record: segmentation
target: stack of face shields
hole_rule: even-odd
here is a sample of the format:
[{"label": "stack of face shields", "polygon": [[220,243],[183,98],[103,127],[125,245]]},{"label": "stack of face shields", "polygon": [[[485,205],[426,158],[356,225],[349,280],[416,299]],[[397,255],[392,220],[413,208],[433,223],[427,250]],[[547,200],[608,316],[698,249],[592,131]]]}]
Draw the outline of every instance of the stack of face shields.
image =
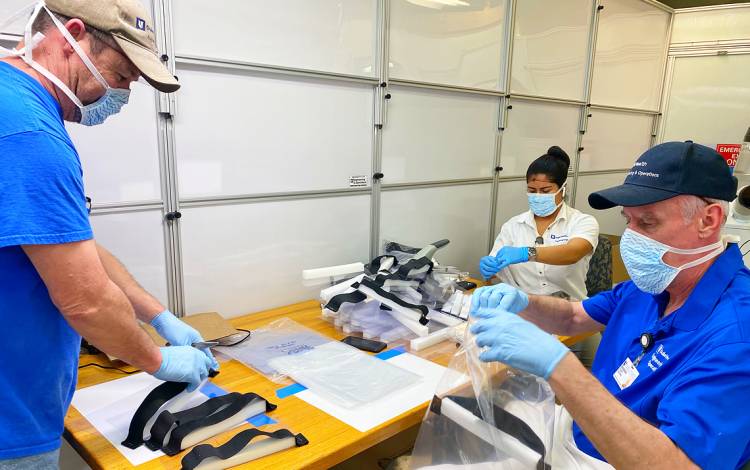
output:
[{"label": "stack of face shields", "polygon": [[347,345],[319,334],[289,319],[284,318],[273,322],[259,329],[254,330],[251,339],[234,347],[226,348],[219,347],[217,350],[251,367],[273,381],[280,383],[290,378],[330,401],[348,408],[369,404],[392,393],[414,385],[422,380],[419,376]]},{"label": "stack of face shields", "polygon": [[446,239],[420,249],[408,247],[394,242],[386,242],[384,255],[376,258],[366,265],[364,274],[321,290],[322,316],[348,334],[361,332],[363,337],[388,342],[416,337],[424,337],[449,326],[456,326],[465,322],[468,315],[468,304],[462,293],[456,289],[456,282],[465,279],[468,274],[451,267],[438,266],[433,257],[437,250],[448,244]]},{"label": "stack of face shields", "polygon": [[422,379],[417,375],[381,359],[376,358],[357,349],[337,341],[332,341],[299,354],[276,357],[269,363],[279,372],[289,376],[297,382],[330,401],[346,408],[368,405],[392,394],[418,384]]},{"label": "stack of face shields", "polygon": [[546,382],[534,376],[513,371],[498,363],[483,363],[479,361],[477,346],[468,337],[453,359],[437,390],[421,428],[411,460],[411,468],[416,469],[515,469],[549,469],[549,456],[554,430],[555,405],[553,392]]}]

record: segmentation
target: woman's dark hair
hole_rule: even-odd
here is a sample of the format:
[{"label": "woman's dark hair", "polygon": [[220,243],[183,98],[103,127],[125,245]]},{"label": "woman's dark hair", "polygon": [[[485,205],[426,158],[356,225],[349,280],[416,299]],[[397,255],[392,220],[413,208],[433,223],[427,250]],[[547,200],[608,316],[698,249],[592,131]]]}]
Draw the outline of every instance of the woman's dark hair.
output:
[{"label": "woman's dark hair", "polygon": [[547,153],[541,156],[532,162],[528,168],[526,175],[527,183],[532,175],[541,174],[545,175],[550,181],[556,184],[560,187],[566,182],[570,165],[570,158],[564,150],[557,146],[552,146],[547,151]]}]

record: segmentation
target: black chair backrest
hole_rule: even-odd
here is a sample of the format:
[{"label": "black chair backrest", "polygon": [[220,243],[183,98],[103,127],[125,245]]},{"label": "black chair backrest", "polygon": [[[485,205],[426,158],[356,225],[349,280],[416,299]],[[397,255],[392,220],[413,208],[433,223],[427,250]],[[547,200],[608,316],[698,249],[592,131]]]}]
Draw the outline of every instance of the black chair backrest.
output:
[{"label": "black chair backrest", "polygon": [[598,240],[598,245],[591,258],[589,268],[585,282],[588,296],[591,297],[598,293],[610,290],[612,289],[613,274],[612,247],[611,241],[605,235],[599,235]]}]

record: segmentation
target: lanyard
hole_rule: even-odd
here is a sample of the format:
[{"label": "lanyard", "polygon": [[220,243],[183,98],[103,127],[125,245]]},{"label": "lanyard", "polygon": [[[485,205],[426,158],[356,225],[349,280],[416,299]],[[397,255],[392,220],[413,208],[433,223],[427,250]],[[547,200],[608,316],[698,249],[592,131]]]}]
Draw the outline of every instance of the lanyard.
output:
[{"label": "lanyard", "polygon": [[635,360],[633,366],[637,367],[646,353],[650,350],[653,345],[655,340],[654,336],[650,333],[643,333],[640,337],[640,343],[642,348],[640,353]]}]

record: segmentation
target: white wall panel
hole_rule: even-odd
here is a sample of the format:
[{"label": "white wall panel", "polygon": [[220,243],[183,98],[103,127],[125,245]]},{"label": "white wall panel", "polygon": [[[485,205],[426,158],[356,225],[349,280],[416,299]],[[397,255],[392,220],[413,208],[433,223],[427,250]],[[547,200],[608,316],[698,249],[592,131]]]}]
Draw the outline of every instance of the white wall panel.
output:
[{"label": "white wall panel", "polygon": [[359,84],[344,84],[314,79],[275,77],[199,67],[183,67],[178,71],[183,87],[180,92],[176,122],[177,151],[180,196],[187,197],[349,188],[349,176],[371,175],[373,87]]},{"label": "white wall panel", "polygon": [[666,47],[671,14],[640,0],[608,0],[603,2],[604,8],[600,13],[594,68],[591,102],[595,104],[653,110],[658,110],[666,53]]},{"label": "white wall panel", "polygon": [[[6,22],[10,17],[32,3],[30,0],[4,0],[0,5],[0,26]],[[15,34],[23,34],[24,29],[29,17],[24,17],[23,19],[17,20],[1,29],[0,33]]]},{"label": "white wall panel", "polygon": [[140,83],[136,83],[131,86],[132,92],[129,104],[124,107],[120,114],[110,118],[101,126],[89,127],[68,123],[66,126],[79,153],[83,167],[86,194],[92,198],[95,204],[157,200],[161,198],[157,120],[157,112],[155,106],[155,92],[151,87]]},{"label": "white wall panel", "polygon": [[577,139],[579,129],[580,107],[573,105],[549,103],[514,99],[511,104],[513,108],[508,111],[508,118],[502,137],[501,158],[502,176],[525,176],[529,164],[547,151],[553,145],[559,146],[568,153],[572,162],[575,156]]},{"label": "white wall panel", "polygon": [[650,147],[653,122],[653,115],[595,109],[591,109],[587,132],[583,137],[583,141],[579,167],[580,171],[590,171],[624,169],[629,169],[642,153]]},{"label": "white wall panel", "polygon": [[530,95],[582,100],[584,96],[586,67],[588,52],[589,33],[593,4],[592,0],[524,0],[516,3],[512,66],[511,92]]},{"label": "white wall panel", "polygon": [[525,180],[517,181],[500,182],[498,189],[496,212],[496,218],[494,232],[495,237],[499,234],[502,227],[509,219],[521,213],[529,210],[527,194],[527,184]]},{"label": "white wall panel", "polygon": [[671,41],[673,43],[683,43],[709,41],[726,41],[750,38],[750,7],[738,8],[733,7],[729,8],[690,12],[676,12]]},{"label": "white wall panel", "polygon": [[235,316],[316,298],[321,287],[304,287],[302,281],[301,270],[369,260],[370,196],[357,196],[243,204],[214,207],[185,208],[181,219],[186,303],[186,312],[218,311],[225,316]]},{"label": "white wall panel", "polygon": [[578,187],[576,195],[576,208],[582,212],[595,216],[600,225],[600,233],[621,236],[626,226],[624,217],[621,214],[621,207],[616,207],[605,210],[594,210],[588,203],[588,196],[593,192],[622,184],[626,178],[626,173],[616,173],[612,174],[586,175],[578,176]]},{"label": "white wall panel", "polygon": [[[0,3],[0,25],[5,22],[6,19],[35,2],[32,0],[3,0]],[[0,33],[22,34],[25,28],[28,18],[15,22],[3,30],[0,30]],[[152,10],[152,0],[140,0],[150,13]]]},{"label": "white wall panel", "polygon": [[424,82],[492,89],[496,89],[501,85],[503,36],[506,2],[502,0],[392,0],[390,4],[390,77]]},{"label": "white wall panel", "polygon": [[750,123],[750,55],[727,55],[723,56],[682,57],[675,58],[671,88],[663,123],[664,130],[663,141],[678,141],[691,140],[715,148],[715,144],[741,143]]},{"label": "white wall panel", "polygon": [[483,177],[489,177],[493,173],[499,97],[479,96],[414,88],[390,87],[391,98],[388,102],[388,117],[383,136],[383,170],[385,183],[415,182]]},{"label": "white wall panel", "polygon": [[490,208],[491,184],[476,184],[471,185],[388,191],[382,193],[381,208],[380,247],[384,240],[395,241],[417,247],[423,246],[441,239],[449,239],[452,243],[437,252],[436,258],[441,264],[455,266],[475,274],[478,272],[479,259],[486,254]]},{"label": "white wall panel", "polygon": [[94,215],[90,218],[96,240],[120,260],[131,273],[136,280],[140,284],[166,306],[167,302],[167,277],[162,212],[158,210],[143,212],[133,212],[117,214],[104,214]]},{"label": "white wall panel", "polygon": [[373,76],[376,72],[374,64],[376,29],[376,0],[245,0],[225,0],[219,3],[202,0],[178,0],[173,2],[175,48],[178,55],[188,55],[348,74]]}]

